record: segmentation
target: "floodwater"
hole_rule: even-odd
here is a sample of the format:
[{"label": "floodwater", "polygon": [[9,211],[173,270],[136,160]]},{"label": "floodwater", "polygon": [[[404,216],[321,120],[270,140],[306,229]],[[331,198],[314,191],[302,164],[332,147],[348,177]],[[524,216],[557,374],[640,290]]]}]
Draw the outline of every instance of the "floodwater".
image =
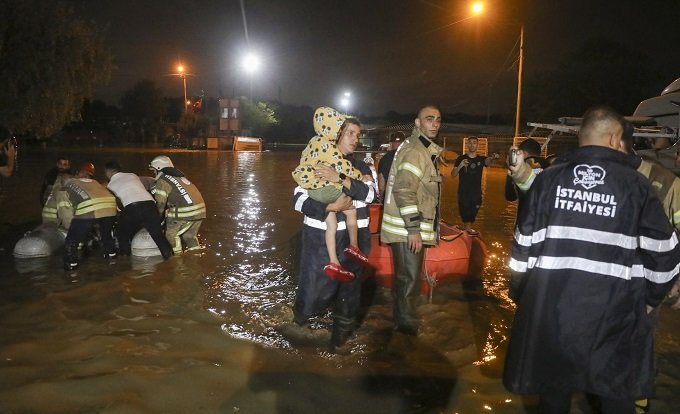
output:
[{"label": "floodwater", "polygon": [[[290,335],[291,305],[295,294],[297,238],[303,217],[291,207],[293,183],[289,173],[299,161],[297,152],[236,153],[219,151],[174,151],[166,152],[199,188],[207,201],[208,215],[199,234],[204,249],[163,261],[156,258],[125,257],[109,262],[92,253],[75,272],[63,272],[59,255],[44,259],[14,260],[10,253],[16,240],[40,221],[39,188],[44,173],[54,162],[54,153],[22,152],[16,176],[0,180],[0,413],[393,413],[534,413],[536,400],[510,395],[501,384],[503,357],[514,308],[507,296],[507,263],[516,206],[503,200],[504,168],[489,168],[484,179],[485,201],[476,224],[488,249],[487,261],[480,273],[436,286],[431,299],[423,296],[421,333],[416,339],[392,333],[390,291],[366,283],[361,324],[349,344],[350,352],[338,355],[327,352],[329,315],[316,319],[311,336]],[[680,413],[680,316],[665,305],[661,313],[657,342],[659,366],[657,396],[652,402],[652,413]],[[70,152],[75,161],[90,159],[100,168],[106,160],[117,159],[125,169],[142,174],[157,150],[91,150]],[[449,178],[444,185],[443,218],[452,224],[458,221],[455,199],[456,181]],[[583,397],[575,397],[572,413],[594,413]]]}]

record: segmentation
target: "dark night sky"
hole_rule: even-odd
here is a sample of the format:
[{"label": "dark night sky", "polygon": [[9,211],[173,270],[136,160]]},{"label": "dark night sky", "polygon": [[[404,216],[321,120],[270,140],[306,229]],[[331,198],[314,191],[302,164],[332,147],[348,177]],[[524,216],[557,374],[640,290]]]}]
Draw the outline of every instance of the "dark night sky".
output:
[{"label": "dark night sky", "polygon": [[[445,112],[486,113],[490,95],[491,112],[513,112],[516,75],[507,61],[519,36],[519,20],[525,24],[525,76],[555,64],[585,40],[596,37],[613,39],[650,54],[655,64],[666,63],[680,69],[680,0],[487,0],[486,15],[449,25],[468,16],[469,0],[244,0],[250,45],[263,57],[265,68],[253,79],[253,94],[255,99],[274,99],[280,96],[284,103],[313,106],[324,105],[339,106],[338,99],[344,89],[351,90],[353,95],[350,112],[377,115],[390,110],[413,113],[422,103],[433,102],[440,104]],[[248,49],[239,0],[71,0],[76,13],[108,28],[107,41],[115,56],[116,69],[109,85],[100,88],[96,97],[117,105],[123,92],[145,77],[156,81],[166,95],[182,96],[182,84],[178,77],[168,76],[181,60],[195,76],[188,78],[189,95],[198,95],[203,89],[207,96],[249,95],[248,79],[238,65],[239,57]],[[674,79],[658,79],[659,92]]]}]

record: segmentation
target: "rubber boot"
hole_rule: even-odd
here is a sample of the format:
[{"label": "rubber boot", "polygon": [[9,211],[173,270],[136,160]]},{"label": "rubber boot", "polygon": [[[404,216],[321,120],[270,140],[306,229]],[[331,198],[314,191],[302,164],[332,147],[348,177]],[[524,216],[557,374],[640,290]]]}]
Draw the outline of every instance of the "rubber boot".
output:
[{"label": "rubber boot", "polygon": [[70,241],[65,244],[64,266],[64,270],[68,271],[77,269],[79,265],[78,260],[79,262],[78,251],[79,243]]},{"label": "rubber boot", "polygon": [[348,341],[351,336],[352,332],[349,330],[341,328],[334,324],[332,331],[330,344],[332,352],[337,353],[348,353],[349,350],[343,348]]}]

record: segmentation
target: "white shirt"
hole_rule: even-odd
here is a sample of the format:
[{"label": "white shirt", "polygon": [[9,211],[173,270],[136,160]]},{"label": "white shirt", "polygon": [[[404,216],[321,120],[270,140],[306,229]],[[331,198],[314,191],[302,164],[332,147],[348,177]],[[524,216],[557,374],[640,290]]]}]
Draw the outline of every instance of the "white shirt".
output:
[{"label": "white shirt", "polygon": [[147,201],[154,201],[153,197],[146,189],[138,176],[133,173],[128,173],[118,172],[112,176],[108,185],[107,186],[121,201],[124,207],[134,202]]}]

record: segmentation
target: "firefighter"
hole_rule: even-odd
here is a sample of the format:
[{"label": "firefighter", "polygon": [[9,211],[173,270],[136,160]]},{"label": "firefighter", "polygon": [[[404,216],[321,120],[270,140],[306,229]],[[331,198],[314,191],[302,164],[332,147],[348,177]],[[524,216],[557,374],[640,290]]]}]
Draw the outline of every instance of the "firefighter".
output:
[{"label": "firefighter", "polygon": [[95,166],[89,162],[81,164],[75,177],[66,181],[61,189],[56,193],[57,205],[57,215],[62,224],[68,231],[65,242],[64,269],[68,271],[77,269],[79,265],[78,248],[80,243],[86,242],[88,236],[95,225],[99,225],[99,230],[104,249],[104,257],[115,257],[115,245],[111,232],[117,213],[116,201],[114,196],[103,186],[93,178],[95,171]]},{"label": "firefighter", "polygon": [[161,155],[154,158],[149,165],[149,169],[156,173],[155,184],[152,190],[159,212],[165,219],[165,235],[176,254],[182,252],[182,241],[188,250],[194,250],[200,248],[197,236],[201,224],[206,215],[206,207],[202,195],[196,186],[185,176],[183,172],[176,168],[169,157]]}]

